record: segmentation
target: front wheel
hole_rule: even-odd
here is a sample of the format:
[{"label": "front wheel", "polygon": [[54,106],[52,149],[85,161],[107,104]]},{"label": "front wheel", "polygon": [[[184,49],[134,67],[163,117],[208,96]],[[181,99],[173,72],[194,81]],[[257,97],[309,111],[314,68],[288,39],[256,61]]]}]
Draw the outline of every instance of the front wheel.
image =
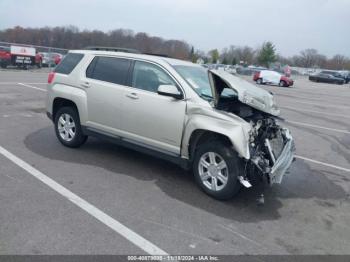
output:
[{"label": "front wheel", "polygon": [[257,79],[256,83],[260,85],[263,84],[262,79],[260,78],[258,79]]},{"label": "front wheel", "polygon": [[201,145],[196,151],[193,164],[193,168],[195,179],[200,188],[208,194],[216,199],[222,200],[226,200],[231,198],[237,194],[241,187],[237,177],[242,174],[242,170],[239,159],[235,151],[230,146],[226,145],[220,141],[214,140]]},{"label": "front wheel", "polygon": [[56,135],[59,140],[63,145],[68,147],[75,148],[80,146],[86,142],[87,138],[88,137],[83,134],[78,113],[76,109],[71,107],[64,107],[59,109],[55,116],[55,129]]}]

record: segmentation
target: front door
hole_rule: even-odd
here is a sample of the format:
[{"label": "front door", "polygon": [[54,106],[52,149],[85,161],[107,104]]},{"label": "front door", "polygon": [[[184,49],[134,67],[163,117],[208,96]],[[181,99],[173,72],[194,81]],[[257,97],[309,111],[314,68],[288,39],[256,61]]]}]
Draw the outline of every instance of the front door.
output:
[{"label": "front door", "polygon": [[125,136],[143,145],[151,148],[178,155],[180,152],[182,133],[184,125],[186,110],[186,101],[157,94],[158,87],[161,85],[173,85],[179,87],[174,80],[167,72],[157,65],[151,63],[140,61],[136,61],[134,67],[131,84],[132,88],[126,89],[124,93],[123,100],[122,129],[126,132]]}]

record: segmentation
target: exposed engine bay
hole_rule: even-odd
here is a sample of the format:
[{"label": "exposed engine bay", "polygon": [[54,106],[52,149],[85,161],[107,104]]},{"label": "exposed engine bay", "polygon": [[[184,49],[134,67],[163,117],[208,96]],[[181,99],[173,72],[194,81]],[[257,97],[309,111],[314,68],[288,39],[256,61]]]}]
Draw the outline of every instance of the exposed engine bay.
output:
[{"label": "exposed engine bay", "polygon": [[[253,108],[239,101],[235,95],[221,95],[217,105],[217,109],[232,113],[240,117],[251,124],[252,128],[250,132],[249,142],[250,160],[246,161],[245,172],[243,179],[247,181],[251,184],[255,184],[259,180],[266,178],[267,184],[280,183],[285,172],[276,172],[274,169],[278,160],[290,139],[289,138],[289,131],[283,128],[277,124],[277,117],[268,114]],[[294,143],[291,149],[294,150]]]}]

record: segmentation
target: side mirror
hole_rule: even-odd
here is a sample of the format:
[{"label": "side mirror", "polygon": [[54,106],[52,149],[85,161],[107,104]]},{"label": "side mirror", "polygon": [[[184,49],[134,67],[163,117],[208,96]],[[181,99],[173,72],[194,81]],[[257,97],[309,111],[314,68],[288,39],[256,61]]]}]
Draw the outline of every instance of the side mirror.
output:
[{"label": "side mirror", "polygon": [[160,95],[172,97],[176,99],[183,99],[183,94],[178,90],[176,86],[172,85],[160,85],[158,88],[157,93]]}]

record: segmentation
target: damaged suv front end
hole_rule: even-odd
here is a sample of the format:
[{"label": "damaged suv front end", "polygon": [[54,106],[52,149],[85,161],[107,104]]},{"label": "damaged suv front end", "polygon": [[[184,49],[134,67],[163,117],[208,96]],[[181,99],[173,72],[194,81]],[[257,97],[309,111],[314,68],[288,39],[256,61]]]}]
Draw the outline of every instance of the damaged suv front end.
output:
[{"label": "damaged suv front end", "polygon": [[[268,184],[281,183],[283,178],[294,159],[295,148],[293,139],[290,132],[287,128],[282,127],[278,124],[280,111],[277,106],[271,93],[233,75],[222,71],[209,71],[209,79],[211,84],[213,96],[213,107],[236,115],[243,119],[251,125],[251,129],[249,132],[249,152],[250,158],[245,160],[245,173],[239,177],[239,181],[246,187],[250,187],[252,183],[258,178],[265,178]],[[222,96],[226,89],[232,89],[234,95],[228,96]]]},{"label": "damaged suv front end", "polygon": [[[255,122],[252,122],[253,127],[250,134],[249,147],[251,156],[249,165],[250,164],[256,167],[249,170],[258,170],[261,175],[265,176],[269,184],[281,183],[284,175],[293,161],[295,148],[294,146],[294,142],[289,130],[278,125],[274,118],[267,118],[263,119],[260,119]],[[250,176],[257,174],[247,174],[248,180]]]}]

